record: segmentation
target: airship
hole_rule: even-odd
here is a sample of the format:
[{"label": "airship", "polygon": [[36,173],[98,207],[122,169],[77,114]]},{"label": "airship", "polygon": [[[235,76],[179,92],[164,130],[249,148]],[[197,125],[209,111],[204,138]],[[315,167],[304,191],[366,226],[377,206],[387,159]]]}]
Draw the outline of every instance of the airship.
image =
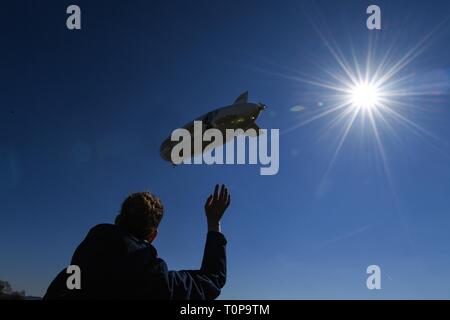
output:
[{"label": "airship", "polygon": [[[202,121],[202,132],[208,129],[214,128],[220,130],[224,137],[227,129],[241,129],[245,131],[248,129],[254,129],[257,135],[259,134],[259,127],[255,122],[262,110],[266,109],[266,105],[261,103],[254,103],[248,102],[248,91],[246,91],[237,98],[232,105],[230,105],[213,110],[201,116],[190,122],[181,128],[188,130],[191,135],[192,141],[191,145],[194,145],[195,134],[194,133],[194,121]],[[160,147],[160,155],[162,159],[173,164],[171,157],[171,153],[173,148],[179,141],[172,141],[170,136],[164,140]],[[203,142],[201,151],[202,153],[211,142]],[[191,154],[192,157],[198,154],[193,151]],[[226,139],[223,143],[227,143]]]}]

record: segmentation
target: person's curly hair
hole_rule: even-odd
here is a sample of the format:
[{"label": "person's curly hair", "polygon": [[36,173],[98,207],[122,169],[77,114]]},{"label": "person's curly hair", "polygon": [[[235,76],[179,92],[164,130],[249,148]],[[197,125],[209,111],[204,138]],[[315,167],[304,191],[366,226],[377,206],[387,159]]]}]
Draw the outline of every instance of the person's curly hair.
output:
[{"label": "person's curly hair", "polygon": [[126,198],[122,205],[120,213],[115,220],[115,224],[122,227],[131,234],[139,239],[145,239],[150,235],[152,231],[156,230],[163,216],[163,205],[159,198],[148,192],[138,192],[130,195]]}]

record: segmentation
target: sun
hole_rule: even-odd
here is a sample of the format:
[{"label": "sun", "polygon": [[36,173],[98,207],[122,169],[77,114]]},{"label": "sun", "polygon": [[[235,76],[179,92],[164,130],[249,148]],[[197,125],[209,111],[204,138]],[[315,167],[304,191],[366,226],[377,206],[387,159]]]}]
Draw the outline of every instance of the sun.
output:
[{"label": "sun", "polygon": [[380,101],[380,90],[375,86],[370,84],[364,83],[360,83],[352,87],[350,91],[350,97],[349,97],[351,105],[357,108],[366,109],[372,109],[377,107]]},{"label": "sun", "polygon": [[[281,134],[286,134],[315,121],[321,121],[324,126],[321,137],[329,134],[336,146],[323,177],[329,174],[344,145],[349,139],[352,129],[359,129],[353,132],[353,137],[359,136],[364,143],[374,149],[375,161],[379,161],[390,183],[392,183],[387,151],[384,145],[387,139],[394,138],[398,143],[400,130],[408,129],[416,135],[434,140],[426,142],[434,146],[436,142],[440,143],[432,133],[411,118],[412,110],[421,111],[424,101],[436,102],[436,96],[446,94],[438,88],[445,84],[439,80],[433,83],[428,76],[421,78],[421,74],[411,67],[415,60],[426,50],[435,34],[442,27],[439,25],[403,51],[396,41],[386,47],[380,43],[381,37],[369,37],[367,47],[351,40],[341,49],[329,32],[323,33],[319,26],[315,26],[320,38],[328,50],[332,59],[319,63],[318,73],[309,74],[304,71],[282,67],[292,73],[274,72],[274,75],[299,82],[314,89],[318,108],[311,108],[302,120],[281,132]],[[355,143],[356,139],[350,139]],[[362,145],[358,143],[358,148]]]}]

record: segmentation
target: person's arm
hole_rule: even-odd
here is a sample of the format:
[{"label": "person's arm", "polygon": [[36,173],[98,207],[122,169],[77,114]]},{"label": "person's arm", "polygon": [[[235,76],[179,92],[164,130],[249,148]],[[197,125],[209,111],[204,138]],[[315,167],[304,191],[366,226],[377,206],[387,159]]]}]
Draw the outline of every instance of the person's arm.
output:
[{"label": "person's arm", "polygon": [[189,299],[196,300],[215,299],[219,294],[226,281],[226,240],[220,229],[220,222],[223,215],[230,203],[230,196],[226,187],[223,184],[221,190],[217,184],[213,194],[209,196],[205,204],[205,211],[207,219],[208,232],[205,247],[202,264],[200,270],[169,271],[169,285],[172,299]]}]

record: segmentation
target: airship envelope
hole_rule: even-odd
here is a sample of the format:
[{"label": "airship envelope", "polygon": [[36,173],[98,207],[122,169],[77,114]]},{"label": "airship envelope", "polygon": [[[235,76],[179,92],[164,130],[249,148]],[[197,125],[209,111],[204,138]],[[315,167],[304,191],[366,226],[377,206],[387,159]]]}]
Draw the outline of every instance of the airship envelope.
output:
[{"label": "airship envelope", "polygon": [[[241,129],[245,131],[250,128],[255,129],[257,136],[259,133],[259,128],[255,122],[260,114],[260,112],[267,107],[261,103],[254,103],[248,102],[248,92],[244,92],[230,105],[216,109],[201,116],[190,122],[181,128],[185,129],[189,131],[192,139],[191,146],[194,146],[194,121],[202,121],[202,132],[212,128],[218,129],[224,137],[226,136],[226,129]],[[163,159],[173,164],[171,157],[172,150],[180,141],[172,141],[170,135],[161,145],[160,150],[160,154]],[[204,152],[206,147],[212,143],[210,142],[203,142],[202,147],[200,152]],[[188,156],[191,157],[196,156],[198,153],[193,152]],[[226,143],[225,138],[223,142]]]}]

